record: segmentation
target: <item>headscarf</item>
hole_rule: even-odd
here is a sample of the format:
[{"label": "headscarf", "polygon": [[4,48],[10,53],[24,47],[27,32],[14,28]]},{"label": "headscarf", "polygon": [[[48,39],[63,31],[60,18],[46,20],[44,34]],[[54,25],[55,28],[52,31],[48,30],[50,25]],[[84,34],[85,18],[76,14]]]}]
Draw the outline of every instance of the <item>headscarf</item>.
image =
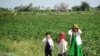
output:
[{"label": "headscarf", "polygon": [[65,38],[65,33],[63,32],[62,31],[59,35],[59,37],[57,42],[58,44],[62,41],[61,40]]}]

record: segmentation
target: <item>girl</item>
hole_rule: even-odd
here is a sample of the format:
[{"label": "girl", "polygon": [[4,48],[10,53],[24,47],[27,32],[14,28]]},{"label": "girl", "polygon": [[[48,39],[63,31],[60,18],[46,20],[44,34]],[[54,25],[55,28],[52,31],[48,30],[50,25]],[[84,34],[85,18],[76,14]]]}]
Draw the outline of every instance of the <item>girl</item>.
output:
[{"label": "girl", "polygon": [[65,40],[65,34],[66,33],[62,32],[59,34],[58,43],[58,56],[66,56],[67,48],[66,49],[67,45],[67,42]]},{"label": "girl", "polygon": [[69,30],[68,33],[71,37],[70,39],[70,43],[69,56],[83,56],[81,48],[82,43],[81,39],[81,35],[82,33],[78,26],[79,25],[74,24],[76,25],[73,25],[72,29]]}]

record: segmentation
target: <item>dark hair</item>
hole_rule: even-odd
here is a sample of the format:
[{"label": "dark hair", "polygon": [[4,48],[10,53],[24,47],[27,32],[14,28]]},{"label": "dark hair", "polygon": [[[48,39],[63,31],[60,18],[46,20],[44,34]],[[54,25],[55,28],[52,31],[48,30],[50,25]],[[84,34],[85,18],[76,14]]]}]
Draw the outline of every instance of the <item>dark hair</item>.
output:
[{"label": "dark hair", "polygon": [[50,33],[51,32],[46,32],[45,35],[49,35]]}]

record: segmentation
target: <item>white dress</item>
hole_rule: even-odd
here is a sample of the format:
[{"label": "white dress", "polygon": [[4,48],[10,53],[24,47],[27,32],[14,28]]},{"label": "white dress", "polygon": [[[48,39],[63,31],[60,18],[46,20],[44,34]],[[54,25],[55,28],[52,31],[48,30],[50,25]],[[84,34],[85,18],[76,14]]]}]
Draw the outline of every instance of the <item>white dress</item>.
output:
[{"label": "white dress", "polygon": [[63,38],[60,43],[58,45],[58,53],[61,54],[62,54],[67,51],[67,44],[68,44]]}]

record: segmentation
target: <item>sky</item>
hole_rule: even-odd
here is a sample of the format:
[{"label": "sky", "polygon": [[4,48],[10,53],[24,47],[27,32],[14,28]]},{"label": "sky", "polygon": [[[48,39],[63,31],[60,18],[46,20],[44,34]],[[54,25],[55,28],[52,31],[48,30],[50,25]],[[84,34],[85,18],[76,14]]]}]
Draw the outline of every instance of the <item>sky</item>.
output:
[{"label": "sky", "polygon": [[99,5],[100,5],[100,0],[0,0],[0,7],[9,8],[13,8],[17,6],[23,5],[27,5],[31,3],[32,3],[34,7],[39,6],[50,7],[54,7],[54,5],[64,2],[65,3],[70,7],[68,8],[74,7],[72,6],[80,5],[82,1],[85,1],[90,4],[91,7],[95,7]]}]

